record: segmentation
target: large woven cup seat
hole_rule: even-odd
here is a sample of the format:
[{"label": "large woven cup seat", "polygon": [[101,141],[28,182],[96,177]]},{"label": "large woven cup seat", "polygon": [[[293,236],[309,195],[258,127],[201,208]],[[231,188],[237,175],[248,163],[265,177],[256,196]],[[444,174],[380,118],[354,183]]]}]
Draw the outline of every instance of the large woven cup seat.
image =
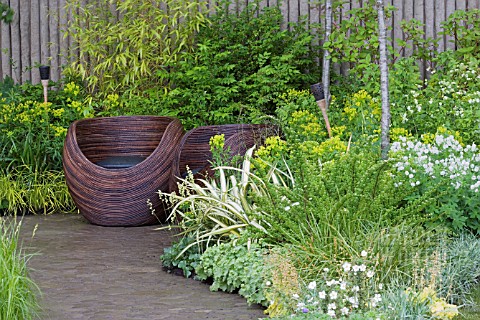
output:
[{"label": "large woven cup seat", "polygon": [[172,176],[170,188],[172,192],[178,191],[178,178],[185,178],[187,174],[187,166],[194,175],[194,179],[213,175],[213,171],[211,166],[212,156],[210,145],[210,138],[214,136],[223,134],[225,138],[224,150],[229,150],[231,159],[237,155],[243,156],[249,148],[255,145],[262,145],[266,137],[274,134],[276,129],[273,125],[235,124],[203,126],[188,131],[181,139],[172,164]]},{"label": "large woven cup seat", "polygon": [[[136,226],[154,224],[165,219],[166,214],[156,191],[168,191],[174,152],[183,134],[183,127],[178,119],[158,116],[120,116],[84,119],[73,122],[68,130],[63,151],[63,166],[67,185],[70,193],[81,214],[91,223],[106,226]],[[148,208],[147,199],[152,203],[155,214]]]}]

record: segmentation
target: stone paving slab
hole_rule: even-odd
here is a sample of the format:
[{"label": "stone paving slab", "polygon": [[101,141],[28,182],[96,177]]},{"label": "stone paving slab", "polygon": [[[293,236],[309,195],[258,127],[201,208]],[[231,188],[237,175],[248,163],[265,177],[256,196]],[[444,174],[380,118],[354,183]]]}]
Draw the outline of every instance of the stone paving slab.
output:
[{"label": "stone paving slab", "polygon": [[[41,304],[43,309],[40,319],[63,320],[91,319],[106,320],[166,319],[191,320],[209,319],[216,320],[257,319],[263,317],[263,308],[259,306],[248,306],[244,298],[237,295],[220,292],[211,292],[208,285],[197,281],[170,274],[163,271],[159,257],[163,252],[163,248],[171,244],[173,233],[169,231],[157,231],[155,226],[127,228],[100,227],[89,224],[82,216],[74,214],[30,215],[23,218],[21,233],[24,248],[30,253],[36,253],[29,262],[32,277],[42,290]],[[33,229],[36,228],[35,235],[31,237]]]}]

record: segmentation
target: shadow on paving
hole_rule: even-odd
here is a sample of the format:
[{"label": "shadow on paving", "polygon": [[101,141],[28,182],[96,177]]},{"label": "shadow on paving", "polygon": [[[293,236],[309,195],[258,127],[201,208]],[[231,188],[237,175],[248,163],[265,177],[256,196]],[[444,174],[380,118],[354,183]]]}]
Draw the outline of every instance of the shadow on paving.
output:
[{"label": "shadow on paving", "polygon": [[[80,319],[110,319],[119,320],[152,319],[256,319],[264,317],[261,306],[248,306],[244,298],[237,295],[220,292],[210,292],[208,285],[197,281],[170,274],[163,271],[159,257],[163,252],[163,248],[171,244],[173,233],[168,231],[155,231],[156,226],[125,228],[109,228],[91,225],[82,216],[73,214],[66,215],[56,214],[47,216],[41,215],[24,216],[21,232],[24,247],[28,253],[36,253],[29,262],[32,277],[42,290],[41,304],[43,309],[41,319],[67,320]],[[34,237],[30,237],[36,225],[37,227]]]}]

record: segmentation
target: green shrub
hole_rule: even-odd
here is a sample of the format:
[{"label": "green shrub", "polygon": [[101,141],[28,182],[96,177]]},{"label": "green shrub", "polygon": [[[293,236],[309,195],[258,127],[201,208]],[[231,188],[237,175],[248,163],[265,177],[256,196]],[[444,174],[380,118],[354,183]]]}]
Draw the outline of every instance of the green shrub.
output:
[{"label": "green shrub", "polygon": [[[341,5],[334,12],[336,18],[341,22],[335,25],[328,40],[323,44],[323,48],[331,53],[331,58],[334,63],[340,62],[354,63],[352,72],[359,76],[362,75],[364,69],[373,63],[378,62],[379,58],[378,26],[377,11],[373,1],[369,0],[368,3],[360,7],[349,10],[346,14],[351,16],[349,19],[340,19],[340,17],[345,14]],[[389,18],[394,10],[393,6],[385,6],[385,16]],[[392,53],[392,46],[387,49]]]},{"label": "green shrub", "polygon": [[249,304],[253,303],[266,305],[267,301],[264,294],[264,287],[268,277],[268,270],[263,258],[267,251],[257,245],[253,244],[248,247],[245,244],[239,245],[229,242],[209,247],[202,255],[200,264],[195,269],[198,279],[205,280],[212,277],[213,281],[210,290],[215,291],[220,290],[228,292],[232,292],[237,290],[240,295],[246,298]]},{"label": "green shrub", "polygon": [[457,10],[449,16],[447,20],[442,23],[443,32],[440,34],[453,36],[456,48],[455,54],[462,58],[479,56],[480,52],[480,34],[478,30],[478,22],[480,19],[480,9],[471,9],[467,11],[461,10]]},{"label": "green shrub", "polygon": [[41,172],[47,170],[62,170],[62,149],[67,130],[72,121],[82,118],[92,116],[93,111],[88,105],[84,105],[81,88],[72,82],[62,87],[58,84],[50,84],[58,90],[49,90],[49,102],[43,103],[43,86],[27,84],[13,87],[7,92],[11,93],[5,97],[0,97],[0,171],[26,170],[30,172]]},{"label": "green shrub", "polygon": [[159,76],[169,82],[173,88],[165,95],[164,108],[171,111],[181,119],[187,128],[200,125],[219,124],[237,122],[257,122],[266,114],[274,114],[275,102],[280,94],[291,88],[298,88],[312,83],[319,78],[314,57],[316,52],[311,45],[313,37],[306,24],[300,23],[289,30],[280,29],[284,19],[278,7],[258,9],[257,4],[250,4],[239,15],[226,13],[227,1],[211,19],[211,24],[202,27],[196,38],[198,43],[194,52],[188,53],[168,70],[160,71]]},{"label": "green shrub", "polygon": [[478,68],[478,59],[473,58],[463,61],[458,60],[449,52],[445,52],[438,57],[437,69],[432,70],[433,75],[426,82],[426,88],[405,88],[406,92],[396,92],[392,100],[392,127],[404,128],[418,137],[423,134],[430,133],[434,134],[441,126],[453,131],[461,132],[464,142],[480,144],[480,112],[477,107],[480,102],[480,87],[478,79],[480,72]]},{"label": "green shrub", "polygon": [[[200,261],[201,255],[200,246],[189,246],[196,240],[193,238],[183,237],[178,241],[173,243],[170,247],[164,248],[164,252],[160,258],[162,262],[163,267],[170,271],[176,268],[182,269],[184,277],[190,277]],[[188,247],[188,249],[184,249]]]},{"label": "green shrub", "polygon": [[39,289],[31,279],[28,274],[27,264],[30,257],[23,252],[19,245],[19,232],[21,225],[14,220],[16,217],[8,220],[5,218],[0,217],[0,319],[8,320],[25,319],[36,319],[39,308],[37,301],[37,296]]},{"label": "green shrub", "polygon": [[0,3],[0,22],[11,23],[13,20],[14,11],[10,8],[8,4]]},{"label": "green shrub", "polygon": [[463,146],[453,136],[446,133],[444,129],[436,135],[423,135],[424,142],[414,139],[408,140],[403,136],[399,142],[392,143],[391,154],[392,160],[395,161],[395,185],[399,186],[403,185],[412,188],[412,194],[407,198],[411,201],[428,193],[436,195],[436,200],[427,207],[426,213],[431,217],[434,225],[450,229],[457,232],[467,229],[480,232],[480,217],[479,213],[480,201],[478,194],[480,187],[480,155],[476,144]]},{"label": "green shrub", "polygon": [[[374,255],[379,255],[377,268],[379,273],[386,281],[395,274],[409,271],[416,254],[423,255],[435,239],[435,235],[423,227],[428,221],[424,213],[425,208],[436,200],[432,194],[426,194],[421,198],[409,202],[405,200],[412,192],[406,187],[396,186],[391,175],[391,163],[379,161],[378,154],[351,151],[347,154],[338,156],[332,160],[324,163],[310,162],[298,155],[292,159],[290,169],[294,178],[291,187],[276,187],[267,184],[267,197],[253,197],[258,211],[262,213],[262,218],[269,227],[267,235],[260,235],[251,229],[252,237],[262,237],[266,243],[288,245],[294,253],[294,262],[301,276],[308,280],[315,277],[324,266],[333,265],[339,260],[349,260],[367,247],[372,249]],[[411,247],[417,248],[413,253]]]}]

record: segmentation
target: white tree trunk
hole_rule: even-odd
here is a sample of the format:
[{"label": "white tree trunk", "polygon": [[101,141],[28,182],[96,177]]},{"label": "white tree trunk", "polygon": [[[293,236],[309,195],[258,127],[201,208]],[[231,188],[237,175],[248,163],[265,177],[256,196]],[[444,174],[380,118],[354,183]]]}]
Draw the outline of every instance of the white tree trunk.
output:
[{"label": "white tree trunk", "polygon": [[[323,61],[322,76],[322,80],[325,97],[325,101],[326,107],[328,110],[330,99],[330,58],[330,54],[328,50],[324,50]],[[325,3],[326,8],[325,19],[325,29],[324,42],[328,41],[331,33],[332,25],[332,0],[326,0]]]},{"label": "white tree trunk", "polygon": [[379,63],[381,75],[381,93],[382,103],[381,126],[381,153],[382,159],[387,159],[390,145],[389,136],[390,118],[389,89],[388,71],[386,41],[386,31],[384,13],[384,5],[383,0],[376,0],[376,4],[378,15],[379,37],[379,47],[380,59]]}]

